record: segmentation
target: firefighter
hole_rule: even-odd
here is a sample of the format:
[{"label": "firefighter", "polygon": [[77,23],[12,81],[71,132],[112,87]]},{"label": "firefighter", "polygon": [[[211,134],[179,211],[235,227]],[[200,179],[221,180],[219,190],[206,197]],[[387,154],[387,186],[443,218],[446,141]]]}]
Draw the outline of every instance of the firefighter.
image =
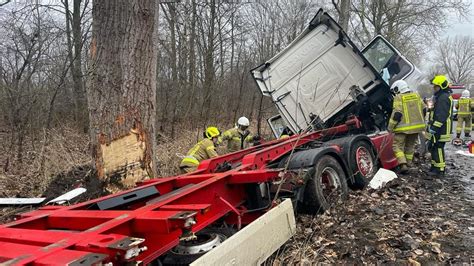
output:
[{"label": "firefighter", "polygon": [[421,98],[418,93],[412,91],[404,80],[399,80],[392,83],[391,90],[395,95],[393,103],[393,110],[389,122],[388,130],[394,133],[393,146],[393,150],[400,166],[400,173],[403,174],[407,173],[412,164],[414,153],[414,149],[419,133],[423,132],[425,128],[425,123],[423,115],[423,103]]},{"label": "firefighter", "polygon": [[446,169],[445,154],[444,149],[445,143],[451,141],[452,127],[452,113],[453,101],[451,95],[451,91],[449,88],[449,83],[447,77],[442,75],[438,75],[433,78],[432,82],[434,91],[434,105],[433,110],[430,115],[427,132],[428,146],[430,150],[432,160],[431,161],[431,167],[428,173],[431,176],[443,176]]},{"label": "firefighter", "polygon": [[[461,95],[461,97],[456,105],[458,112],[458,117],[456,131],[456,139],[460,139],[462,131],[464,125],[464,136],[467,141],[471,139],[470,135],[472,119],[471,108],[474,104],[470,98],[470,94],[469,90],[464,90]],[[454,139],[453,142],[454,144]]]},{"label": "firefighter", "polygon": [[288,138],[293,135],[293,134],[292,130],[288,127],[285,127],[282,131],[282,132],[279,137],[279,139],[283,139]]},{"label": "firefighter", "polygon": [[201,161],[215,157],[219,156],[218,155],[215,149],[215,147],[217,144],[220,133],[217,127],[208,127],[204,133],[204,139],[198,142],[194,147],[190,149],[185,157],[181,160],[180,168],[183,173],[189,173],[195,171],[199,165]]},{"label": "firefighter", "polygon": [[245,148],[247,143],[249,143],[260,140],[260,137],[257,135],[253,136],[248,129],[249,125],[249,119],[245,117],[240,117],[237,122],[237,124],[235,127],[225,131],[219,139],[219,144],[227,140],[227,152],[234,152]]}]

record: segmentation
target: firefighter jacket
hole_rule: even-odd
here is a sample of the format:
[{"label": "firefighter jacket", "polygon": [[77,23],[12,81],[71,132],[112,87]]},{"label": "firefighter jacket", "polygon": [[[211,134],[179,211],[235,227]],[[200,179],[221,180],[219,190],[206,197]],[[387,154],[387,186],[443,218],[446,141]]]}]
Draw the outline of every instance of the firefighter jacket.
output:
[{"label": "firefighter jacket", "polygon": [[205,138],[199,142],[192,148],[191,148],[181,162],[180,167],[186,166],[189,167],[197,167],[201,161],[215,157],[219,156],[218,155],[215,149],[215,147],[213,141],[207,138]]},{"label": "firefighter jacket", "polygon": [[469,98],[460,98],[458,101],[457,106],[458,112],[458,116],[470,116],[471,114],[471,109],[473,109],[474,107],[474,102]]},{"label": "firefighter jacket", "polygon": [[236,127],[234,127],[224,132],[220,138],[219,136],[219,143],[221,143],[225,141],[227,141],[227,148],[229,152],[233,152],[246,148],[247,144],[253,141],[254,140],[254,136],[252,136],[248,130],[243,131],[243,132]]},{"label": "firefighter jacket", "polygon": [[408,93],[400,94],[396,95],[393,102],[393,110],[390,119],[388,129],[394,133],[413,134],[418,133],[424,131],[425,127],[425,123],[423,115],[423,103],[421,97],[415,92]]},{"label": "firefighter jacket", "polygon": [[436,133],[430,138],[435,141],[443,142],[448,142],[451,140],[452,128],[452,117],[453,101],[451,95],[450,96],[451,90],[440,90],[434,94],[434,106],[433,110],[430,115],[429,126],[430,130],[434,131]]}]

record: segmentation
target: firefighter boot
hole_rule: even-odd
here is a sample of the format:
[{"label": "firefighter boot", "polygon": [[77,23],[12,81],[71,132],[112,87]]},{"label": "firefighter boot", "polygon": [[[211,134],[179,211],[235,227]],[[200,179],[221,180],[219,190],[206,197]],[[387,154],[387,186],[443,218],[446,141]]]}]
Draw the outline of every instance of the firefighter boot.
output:
[{"label": "firefighter boot", "polygon": [[428,176],[435,177],[443,177],[445,175],[445,171],[441,171],[439,168],[435,167],[432,166],[427,174]]},{"label": "firefighter boot", "polygon": [[400,164],[400,166],[399,173],[403,175],[407,174],[409,171],[409,167],[408,169],[407,164]]},{"label": "firefighter boot", "polygon": [[451,143],[455,146],[461,146],[463,144],[463,140],[461,138],[457,137],[454,139],[453,139]]}]

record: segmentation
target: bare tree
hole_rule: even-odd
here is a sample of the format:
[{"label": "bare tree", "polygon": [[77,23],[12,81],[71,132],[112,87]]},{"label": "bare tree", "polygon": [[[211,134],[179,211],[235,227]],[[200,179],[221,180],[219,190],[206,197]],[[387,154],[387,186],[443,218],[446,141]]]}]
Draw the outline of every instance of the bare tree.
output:
[{"label": "bare tree", "polygon": [[77,0],[73,0],[73,6],[72,13],[69,7],[69,0],[61,0],[64,6],[64,10],[66,23],[66,34],[68,49],[68,56],[71,66],[71,74],[73,82],[74,102],[74,113],[75,119],[80,128],[87,132],[88,128],[88,124],[87,105],[85,87],[83,82],[82,61],[83,34],[82,23],[89,1]]},{"label": "bare tree", "polygon": [[17,12],[8,13],[6,20],[2,21],[2,29],[5,34],[0,46],[0,92],[3,99],[2,112],[7,118],[10,134],[10,142],[7,151],[10,155],[15,148],[15,157],[19,164],[22,164],[24,142],[27,135],[33,131],[33,126],[37,123],[42,105],[48,94],[45,88],[49,85],[56,74],[56,58],[61,56],[61,50],[53,48],[53,44],[58,43],[60,34],[54,26],[54,21],[47,17],[50,15],[40,11],[38,6],[27,6]]},{"label": "bare tree", "polygon": [[439,43],[436,52],[435,63],[440,70],[448,75],[452,82],[459,84],[466,84],[472,82],[474,79],[474,40],[472,36],[457,36],[453,38],[448,37]]},{"label": "bare tree", "polygon": [[156,150],[155,130],[156,88],[156,78],[155,73],[157,56],[154,36],[155,32],[155,1],[150,0],[138,1],[130,1],[126,0],[114,1],[94,1],[93,6],[93,26],[91,50],[92,69],[90,85],[87,91],[89,104],[90,126],[93,156],[99,178],[119,179],[120,183],[126,187],[134,186],[136,181],[157,175],[155,154]]},{"label": "bare tree", "polygon": [[385,37],[413,61],[418,61],[424,52],[430,49],[429,42],[438,41],[438,37],[446,27],[448,22],[448,17],[455,13],[461,16],[466,16],[469,12],[470,3],[462,0],[436,0],[432,1],[416,0],[398,0],[394,1],[372,0],[353,0],[351,10],[355,16],[355,19],[351,21],[353,31],[349,31],[361,45],[365,44],[376,35],[380,34]]},{"label": "bare tree", "polygon": [[346,33],[348,30],[350,17],[350,13],[351,1],[349,0],[332,0],[332,3],[337,12],[338,16],[338,23]]}]

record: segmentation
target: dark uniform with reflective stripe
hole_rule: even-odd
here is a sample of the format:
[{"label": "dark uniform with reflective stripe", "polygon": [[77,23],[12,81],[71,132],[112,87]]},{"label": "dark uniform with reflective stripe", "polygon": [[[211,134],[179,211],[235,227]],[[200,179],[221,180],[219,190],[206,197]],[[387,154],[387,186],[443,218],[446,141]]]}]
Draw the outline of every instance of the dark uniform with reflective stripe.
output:
[{"label": "dark uniform with reflective stripe", "polygon": [[452,115],[453,101],[449,90],[442,90],[442,89],[434,94],[434,110],[431,112],[429,124],[429,128],[436,132],[429,137],[432,144],[430,150],[432,158],[431,165],[432,169],[440,172],[444,172],[446,167],[444,147],[446,142],[451,141],[452,127]]}]

